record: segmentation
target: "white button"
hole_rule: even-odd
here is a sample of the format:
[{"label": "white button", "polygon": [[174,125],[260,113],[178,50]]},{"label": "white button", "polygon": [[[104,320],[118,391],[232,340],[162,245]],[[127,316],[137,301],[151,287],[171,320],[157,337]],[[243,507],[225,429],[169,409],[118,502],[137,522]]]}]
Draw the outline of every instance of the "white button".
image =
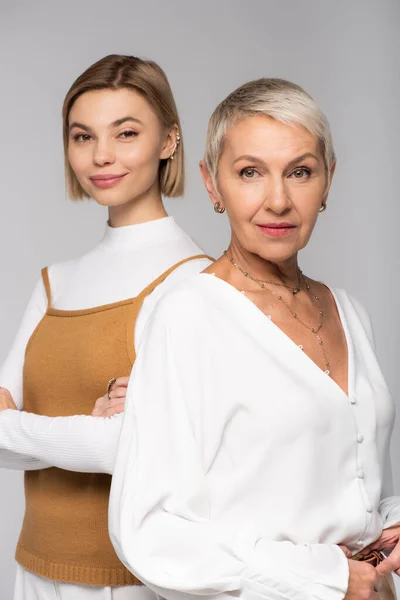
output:
[{"label": "white button", "polygon": [[350,399],[351,404],[354,404],[352,405],[356,404],[356,398],[353,396],[351,396]]},{"label": "white button", "polygon": [[357,442],[360,443],[362,443],[364,439],[364,436],[362,434],[358,434],[357,438]]},{"label": "white button", "polygon": [[357,545],[361,547],[364,546],[364,542],[363,540],[359,540],[357,543]]},{"label": "white button", "polygon": [[365,475],[364,471],[361,468],[358,472],[358,478],[360,479],[364,479]]},{"label": "white button", "polygon": [[366,509],[367,513],[371,513],[373,512],[373,508],[369,505],[367,505]]}]

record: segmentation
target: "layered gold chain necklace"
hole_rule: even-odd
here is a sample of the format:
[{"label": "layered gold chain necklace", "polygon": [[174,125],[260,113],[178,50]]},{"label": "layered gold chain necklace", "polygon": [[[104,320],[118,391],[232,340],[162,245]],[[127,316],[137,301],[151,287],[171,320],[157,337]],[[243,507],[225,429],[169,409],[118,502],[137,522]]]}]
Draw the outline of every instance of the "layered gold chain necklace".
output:
[{"label": "layered gold chain necklace", "polygon": [[[319,297],[313,293],[312,289],[306,282],[301,270],[299,270],[299,278],[298,285],[293,287],[288,285],[283,282],[281,283],[265,280],[261,280],[254,277],[247,271],[241,268],[228,253],[224,251],[225,256],[237,270],[239,270],[242,274],[256,283],[262,288],[267,290],[279,300],[287,309],[294,319],[295,319],[304,327],[314,335],[318,342],[323,358],[326,369],[325,372],[330,377],[330,364],[320,332],[323,326],[323,319],[325,315],[320,303]],[[289,289],[296,296],[301,290],[301,280],[303,280],[307,291],[311,296],[315,302],[319,310],[319,321],[317,327],[312,327],[306,323],[299,317],[297,313],[293,311],[289,305],[283,297],[267,287],[267,285],[273,285]]]}]

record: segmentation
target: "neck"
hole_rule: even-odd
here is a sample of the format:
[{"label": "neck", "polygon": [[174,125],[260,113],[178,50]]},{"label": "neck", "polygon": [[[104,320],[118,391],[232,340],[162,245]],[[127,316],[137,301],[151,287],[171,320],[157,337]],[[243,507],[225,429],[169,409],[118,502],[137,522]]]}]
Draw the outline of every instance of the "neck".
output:
[{"label": "neck", "polygon": [[299,283],[299,268],[297,258],[297,254],[283,261],[275,262],[265,259],[242,248],[232,240],[227,251],[227,253],[238,265],[252,276],[257,279],[265,281],[282,281],[294,287]]},{"label": "neck", "polygon": [[122,205],[109,207],[109,225],[112,227],[120,227],[139,224],[163,218],[168,216],[166,211],[162,202],[161,194],[157,191],[144,194]]}]

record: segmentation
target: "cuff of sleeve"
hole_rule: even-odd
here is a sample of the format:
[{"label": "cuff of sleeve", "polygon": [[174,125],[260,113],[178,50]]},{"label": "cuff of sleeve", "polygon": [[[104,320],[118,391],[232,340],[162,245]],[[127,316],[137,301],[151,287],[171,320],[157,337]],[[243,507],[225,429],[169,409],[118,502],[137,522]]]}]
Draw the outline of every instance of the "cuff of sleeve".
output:
[{"label": "cuff of sleeve", "polygon": [[400,496],[392,496],[382,500],[379,506],[379,512],[381,516],[384,530],[390,527],[395,525],[400,522]]},{"label": "cuff of sleeve", "polygon": [[343,600],[348,588],[349,574],[348,560],[342,550],[337,545],[314,544],[294,545],[288,542],[278,542],[275,547],[273,553],[253,556],[251,574],[247,568],[244,574],[243,591],[239,596],[245,600],[256,598],[266,600]]},{"label": "cuff of sleeve", "polygon": [[348,590],[349,578],[349,567],[348,560],[341,549],[337,546],[326,546],[327,555],[326,556],[326,568],[315,573],[315,580],[309,584],[307,588],[307,597],[311,597],[320,600],[343,600]]}]

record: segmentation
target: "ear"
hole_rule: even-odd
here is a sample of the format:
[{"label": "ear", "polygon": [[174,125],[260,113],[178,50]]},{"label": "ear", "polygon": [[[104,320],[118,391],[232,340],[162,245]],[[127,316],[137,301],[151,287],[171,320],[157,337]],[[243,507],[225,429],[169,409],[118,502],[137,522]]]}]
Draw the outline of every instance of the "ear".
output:
[{"label": "ear", "polygon": [[174,125],[167,133],[163,143],[160,155],[160,159],[169,159],[176,149],[178,144],[179,134],[179,130],[177,125]]},{"label": "ear", "polygon": [[328,196],[332,182],[333,177],[336,169],[336,160],[332,165],[329,173],[328,180],[325,192],[323,198],[323,203],[326,204],[327,202]]},{"label": "ear", "polygon": [[210,199],[214,206],[215,202],[220,202],[222,208],[223,205],[221,201],[221,197],[216,188],[215,184],[211,175],[204,161],[205,160],[201,160],[199,164],[201,175],[206,188]]}]

